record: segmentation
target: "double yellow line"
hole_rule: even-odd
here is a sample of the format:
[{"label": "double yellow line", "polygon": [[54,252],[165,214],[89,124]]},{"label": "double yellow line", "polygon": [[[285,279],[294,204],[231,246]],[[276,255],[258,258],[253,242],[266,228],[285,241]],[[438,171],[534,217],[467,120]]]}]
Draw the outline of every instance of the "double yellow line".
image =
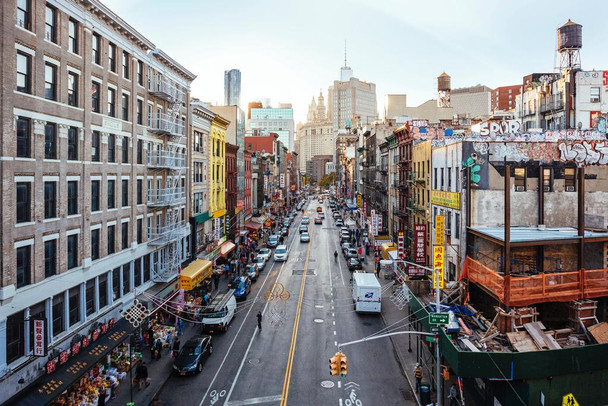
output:
[{"label": "double yellow line", "polygon": [[308,266],[310,250],[312,243],[312,238],[313,230],[310,231],[310,240],[308,244],[303,275],[300,290],[294,323],[289,353],[283,386],[280,405],[285,406],[287,402],[293,362],[295,355],[295,351],[297,339],[297,335],[299,324],[306,279],[306,273]]}]

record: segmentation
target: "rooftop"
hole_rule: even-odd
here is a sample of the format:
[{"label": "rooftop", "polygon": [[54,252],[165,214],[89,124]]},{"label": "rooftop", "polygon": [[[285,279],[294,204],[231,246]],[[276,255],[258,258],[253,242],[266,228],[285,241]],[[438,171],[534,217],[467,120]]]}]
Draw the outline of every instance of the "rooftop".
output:
[{"label": "rooftop", "polygon": [[[578,229],[571,227],[559,227],[545,228],[541,226],[511,226],[510,231],[510,243],[517,243],[543,242],[552,241],[564,241],[582,238],[578,235]],[[505,239],[505,226],[473,226],[468,228],[476,233],[504,243]],[[604,232],[600,232],[595,230],[585,230],[584,235],[585,239],[599,238],[608,239],[608,230]]]}]

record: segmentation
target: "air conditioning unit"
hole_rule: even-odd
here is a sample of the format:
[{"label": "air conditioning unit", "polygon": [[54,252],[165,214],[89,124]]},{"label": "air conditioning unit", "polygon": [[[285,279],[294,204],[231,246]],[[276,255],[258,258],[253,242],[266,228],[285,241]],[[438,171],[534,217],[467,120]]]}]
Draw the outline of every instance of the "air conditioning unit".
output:
[{"label": "air conditioning unit", "polygon": [[568,192],[573,192],[575,191],[575,187],[573,186],[566,186],[565,191]]},{"label": "air conditioning unit", "polygon": [[449,230],[445,230],[445,235],[447,236],[451,236],[451,230],[447,229]]},{"label": "air conditioning unit", "polygon": [[430,202],[427,202],[426,205],[427,208],[430,208]]},{"label": "air conditioning unit", "polygon": [[549,192],[551,191],[551,187],[549,186],[543,186],[543,191],[545,192]]},{"label": "air conditioning unit", "polygon": [[525,191],[525,186],[520,185],[516,185],[515,187],[515,191],[517,192],[521,192]]}]

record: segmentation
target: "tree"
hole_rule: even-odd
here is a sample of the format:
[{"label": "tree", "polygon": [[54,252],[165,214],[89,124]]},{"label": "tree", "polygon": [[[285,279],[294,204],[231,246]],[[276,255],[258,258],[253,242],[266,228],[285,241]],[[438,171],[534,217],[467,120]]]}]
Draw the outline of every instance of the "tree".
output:
[{"label": "tree", "polygon": [[334,183],[336,180],[336,172],[331,172],[331,173],[324,175],[322,179],[320,180],[319,185],[319,186],[323,187],[327,187]]}]

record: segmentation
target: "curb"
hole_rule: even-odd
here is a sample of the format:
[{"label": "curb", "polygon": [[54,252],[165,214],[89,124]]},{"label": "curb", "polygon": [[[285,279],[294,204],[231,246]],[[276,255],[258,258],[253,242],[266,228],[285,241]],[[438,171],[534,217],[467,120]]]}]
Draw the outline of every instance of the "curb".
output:
[{"label": "curb", "polygon": [[173,372],[171,371],[167,376],[162,382],[158,388],[157,388],[152,397],[152,400],[147,404],[150,406],[152,405],[155,399],[161,392],[164,388],[168,381],[171,377]]}]

